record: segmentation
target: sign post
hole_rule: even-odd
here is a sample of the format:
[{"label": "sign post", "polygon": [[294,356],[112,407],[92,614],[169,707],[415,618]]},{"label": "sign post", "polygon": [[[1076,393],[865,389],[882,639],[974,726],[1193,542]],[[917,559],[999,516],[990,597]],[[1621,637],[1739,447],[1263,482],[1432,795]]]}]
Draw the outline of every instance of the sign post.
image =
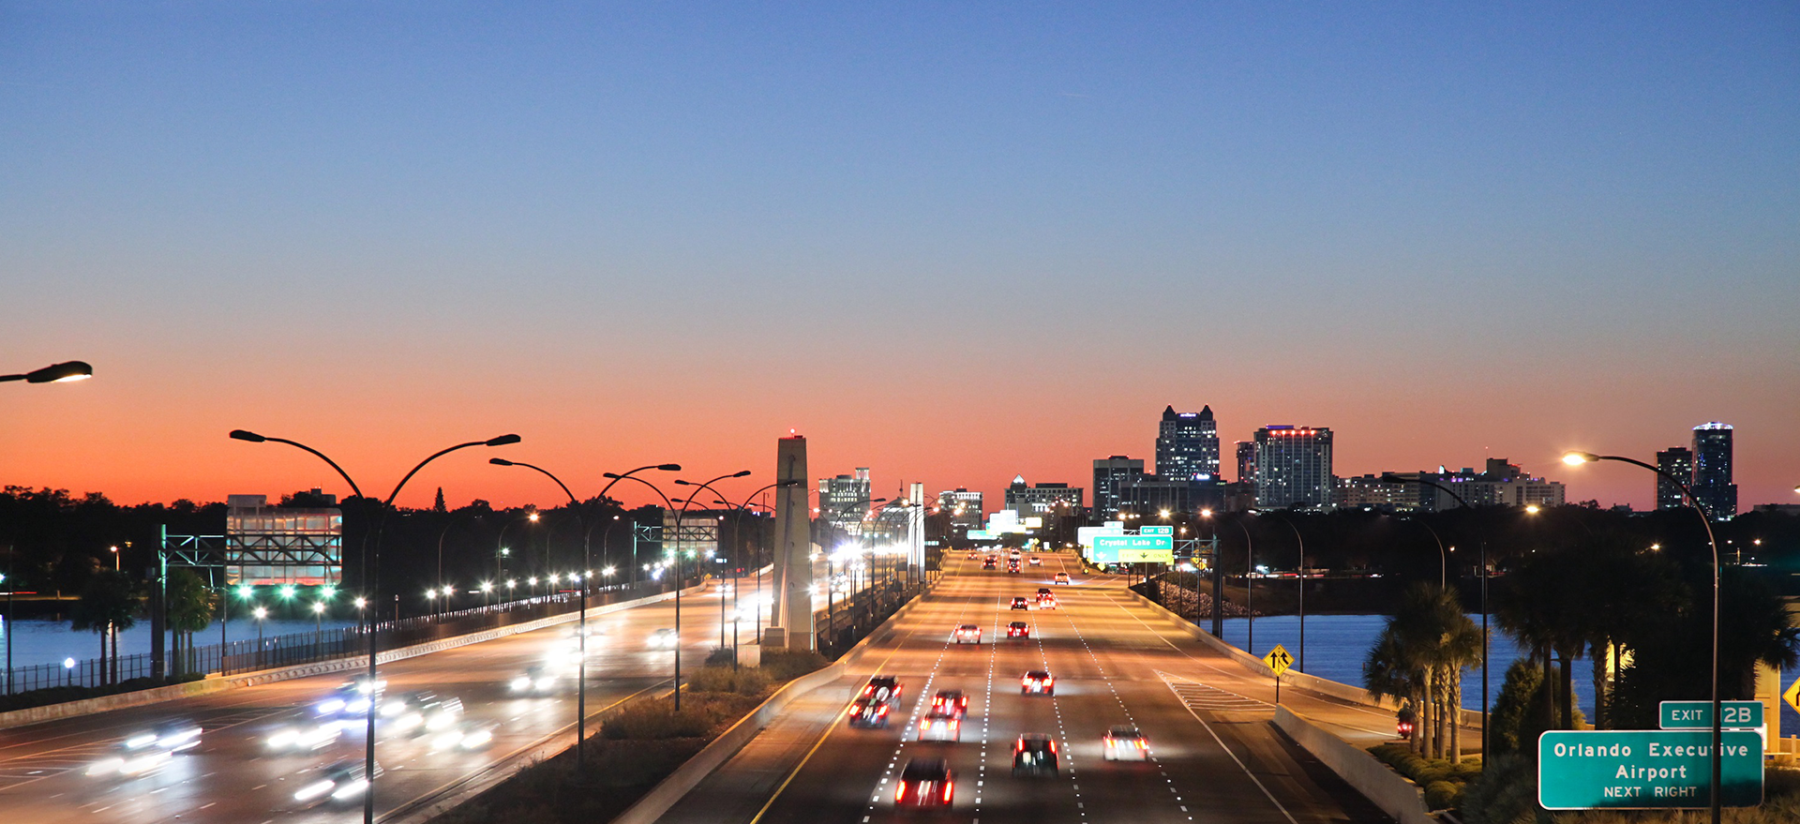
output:
[{"label": "sign post", "polygon": [[[1539,804],[1549,810],[1605,809],[1699,809],[1708,807],[1711,793],[1711,730],[1546,731],[1539,738]],[[1743,807],[1760,805],[1763,793],[1763,745],[1761,736],[1752,731],[1727,730],[1721,734],[1721,805]]]},{"label": "sign post", "polygon": [[1264,663],[1273,671],[1275,678],[1275,704],[1279,706],[1280,676],[1291,667],[1294,659],[1282,645],[1278,644],[1263,658]]}]

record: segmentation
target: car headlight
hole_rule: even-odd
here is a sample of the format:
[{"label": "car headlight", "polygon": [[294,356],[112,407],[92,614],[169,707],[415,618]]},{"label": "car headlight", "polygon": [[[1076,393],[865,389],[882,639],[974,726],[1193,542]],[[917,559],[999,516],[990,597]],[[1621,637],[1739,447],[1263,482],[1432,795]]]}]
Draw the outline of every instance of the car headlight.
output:
[{"label": "car headlight", "polygon": [[527,676],[519,676],[512,680],[510,687],[514,692],[528,690],[532,684],[532,679]]},{"label": "car headlight", "polygon": [[368,780],[359,778],[344,785],[334,790],[331,794],[334,799],[342,800],[360,795],[368,786]]},{"label": "car headlight", "polygon": [[339,699],[329,699],[318,704],[316,708],[319,714],[332,714],[344,710],[346,706],[344,701]]},{"label": "car headlight", "polygon": [[336,786],[335,782],[328,780],[322,780],[303,787],[295,793],[295,799],[299,801],[307,801],[318,797],[332,791]]},{"label": "car headlight", "polygon": [[124,763],[123,758],[109,758],[95,763],[85,772],[89,776],[101,776],[120,771]]},{"label": "car headlight", "polygon": [[491,731],[483,729],[475,731],[463,736],[460,745],[464,749],[473,749],[488,744],[492,739],[492,735]]}]

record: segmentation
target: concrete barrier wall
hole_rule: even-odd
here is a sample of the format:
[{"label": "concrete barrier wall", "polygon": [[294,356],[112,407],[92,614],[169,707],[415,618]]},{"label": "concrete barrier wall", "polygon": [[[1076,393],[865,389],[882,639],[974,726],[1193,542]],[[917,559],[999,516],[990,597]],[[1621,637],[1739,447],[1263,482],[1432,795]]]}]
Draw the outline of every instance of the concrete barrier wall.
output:
[{"label": "concrete barrier wall", "polygon": [[[790,703],[806,693],[834,682],[848,674],[851,664],[865,653],[871,641],[879,634],[880,630],[869,634],[837,661],[819,670],[791,681],[778,690],[748,715],[719,736],[662,781],[628,810],[613,820],[610,824],[652,824],[709,776],[744,748]],[[928,586],[925,591],[907,602],[884,623],[898,621],[913,609],[931,591]]]},{"label": "concrete barrier wall", "polygon": [[[325,674],[367,669],[367,657],[352,657],[222,677],[214,675],[203,680],[0,713],[0,729],[4,729],[199,696],[242,687]],[[522,623],[377,653],[378,663],[387,663],[523,633],[578,620],[580,612],[571,612]],[[588,609],[590,617],[672,599],[674,592]],[[707,587],[702,583],[683,592],[695,595]]]},{"label": "concrete barrier wall", "polygon": [[1327,766],[1371,802],[1402,824],[1438,824],[1426,807],[1420,789],[1365,751],[1349,744],[1291,712],[1287,707],[1277,707],[1274,725]]}]

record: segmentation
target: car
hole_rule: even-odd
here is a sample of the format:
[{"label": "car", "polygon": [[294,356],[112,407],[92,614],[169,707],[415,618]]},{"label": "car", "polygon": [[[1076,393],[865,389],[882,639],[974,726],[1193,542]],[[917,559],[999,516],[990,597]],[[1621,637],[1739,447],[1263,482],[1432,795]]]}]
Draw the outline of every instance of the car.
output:
[{"label": "car", "polygon": [[980,557],[979,553],[974,551],[970,551],[966,557],[970,560],[975,560]]},{"label": "car", "polygon": [[1007,634],[1007,638],[1014,638],[1029,639],[1030,635],[1030,631],[1029,624],[1024,621],[1013,621],[1008,625]]},{"label": "car", "polygon": [[322,721],[299,722],[278,728],[266,738],[266,747],[273,752],[313,752],[330,746],[338,740],[343,730],[343,723],[334,720]]},{"label": "car", "polygon": [[952,637],[954,642],[959,645],[967,643],[980,644],[982,631],[979,626],[972,624],[965,624],[957,627],[954,631]]},{"label": "car", "polygon": [[1025,672],[1021,680],[1021,695],[1039,694],[1049,696],[1054,695],[1054,678],[1048,672],[1039,670]]},{"label": "car", "polygon": [[659,628],[652,633],[647,642],[648,646],[653,649],[673,650],[678,646],[679,638],[674,628]]},{"label": "car", "polygon": [[1043,562],[1041,558],[1035,555],[1029,558],[1029,565],[1034,566],[1042,566]]},{"label": "car", "polygon": [[1053,594],[1051,590],[1047,587],[1039,587],[1037,590],[1037,595],[1041,597],[1044,596]]},{"label": "car", "polygon": [[470,751],[484,748],[492,743],[494,730],[498,727],[493,723],[479,724],[471,724],[458,722],[433,731],[427,739],[433,751],[448,751],[455,750]]},{"label": "car", "polygon": [[441,696],[435,693],[422,691],[405,694],[400,701],[385,702],[381,710],[382,718],[397,732],[407,732],[415,734],[441,731],[456,724],[463,714],[463,702],[455,696]]},{"label": "car", "polygon": [[1071,583],[1069,574],[1066,572],[1057,572],[1053,578],[1053,583],[1063,585],[1068,585]]},{"label": "car", "polygon": [[109,754],[88,766],[86,776],[109,776],[134,777],[155,772],[172,761],[174,754],[198,746],[203,730],[197,725],[184,720],[174,720],[129,736],[117,743]]},{"label": "car", "polygon": [[982,569],[997,569],[997,560],[992,556],[988,556],[983,560]]},{"label": "car", "polygon": [[937,741],[960,742],[960,718],[954,715],[934,711],[927,714],[920,722],[918,729],[917,740],[924,741]]},{"label": "car", "polygon": [[1143,761],[1148,760],[1149,755],[1147,739],[1135,726],[1113,726],[1103,737],[1104,760],[1130,760]]},{"label": "car", "polygon": [[1019,560],[1022,556],[1022,552],[1017,549],[1012,549],[1009,554],[1009,558],[1014,561]]},{"label": "car", "polygon": [[1026,598],[1022,596],[1017,596],[1011,599],[1010,609],[1015,610],[1029,610],[1029,604]]},{"label": "car", "polygon": [[885,728],[888,724],[891,707],[884,701],[870,697],[859,697],[853,702],[849,712],[848,721],[851,727],[872,728]]},{"label": "car", "polygon": [[1047,593],[1039,593],[1036,598],[1037,607],[1040,609],[1054,609],[1058,608],[1058,602],[1054,595]]},{"label": "car", "polygon": [[967,696],[960,690],[940,690],[935,694],[931,705],[930,712],[944,712],[960,718],[965,715],[968,702]]},{"label": "car", "polygon": [[902,694],[903,686],[894,676],[878,674],[870,677],[859,697],[872,699],[889,704],[898,704]]},{"label": "car", "polygon": [[901,807],[948,807],[952,805],[954,794],[954,777],[945,760],[940,758],[914,758],[909,761],[903,770],[895,791],[895,805]]},{"label": "car", "polygon": [[321,718],[354,717],[365,717],[385,691],[386,679],[371,680],[365,675],[360,675],[345,682],[335,689],[331,695],[315,704],[315,715]]},{"label": "car", "polygon": [[1017,559],[1014,559],[1008,562],[1007,573],[1021,573],[1021,566]]},{"label": "car", "polygon": [[[369,786],[364,770],[364,759],[359,757],[333,763],[321,769],[317,778],[304,784],[294,795],[295,800],[304,806],[311,806],[331,802],[345,803],[361,799]],[[380,777],[384,771],[378,762],[374,771],[374,777]]]},{"label": "car", "polygon": [[1015,745],[1012,774],[1016,777],[1027,776],[1057,776],[1059,772],[1059,758],[1055,742],[1050,735],[1039,733],[1028,733],[1018,736]]},{"label": "car", "polygon": [[509,683],[509,691],[515,695],[544,695],[555,691],[559,685],[560,679],[557,674],[548,668],[540,665],[535,665],[530,667],[523,673],[513,678]]}]

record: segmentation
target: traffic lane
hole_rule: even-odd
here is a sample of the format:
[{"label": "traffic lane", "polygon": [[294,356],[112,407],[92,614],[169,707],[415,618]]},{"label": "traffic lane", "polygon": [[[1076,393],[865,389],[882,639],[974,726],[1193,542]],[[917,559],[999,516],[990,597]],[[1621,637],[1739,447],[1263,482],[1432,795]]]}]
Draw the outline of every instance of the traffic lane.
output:
[{"label": "traffic lane", "polygon": [[[7,731],[8,758],[0,764],[0,775],[14,782],[0,790],[0,812],[28,814],[28,820],[60,820],[74,808],[89,820],[126,820],[184,815],[189,819],[235,821],[253,814],[285,812],[281,787],[322,765],[361,755],[360,724],[326,752],[298,757],[268,757],[261,744],[275,722],[306,717],[311,701],[330,691],[352,672],[273,683],[207,696]],[[392,690],[431,688],[449,694],[461,690],[472,720],[500,724],[502,730],[483,758],[426,754],[439,769],[422,769],[421,756],[398,741],[391,767],[383,738],[383,777],[377,798],[385,810],[435,789],[445,769],[462,773],[485,766],[503,754],[541,739],[572,723],[573,693],[524,705],[500,694],[500,683],[571,633],[566,625],[383,665],[382,672]],[[181,755],[159,774],[125,781],[89,779],[84,768],[118,738],[172,717],[187,717],[210,728],[200,747]],[[601,643],[618,661],[601,654],[599,672],[642,671],[646,657],[655,671],[670,654],[642,653],[640,645],[668,616],[660,603],[589,620],[611,620],[620,640]],[[590,692],[590,709],[617,695],[620,689]]]}]

